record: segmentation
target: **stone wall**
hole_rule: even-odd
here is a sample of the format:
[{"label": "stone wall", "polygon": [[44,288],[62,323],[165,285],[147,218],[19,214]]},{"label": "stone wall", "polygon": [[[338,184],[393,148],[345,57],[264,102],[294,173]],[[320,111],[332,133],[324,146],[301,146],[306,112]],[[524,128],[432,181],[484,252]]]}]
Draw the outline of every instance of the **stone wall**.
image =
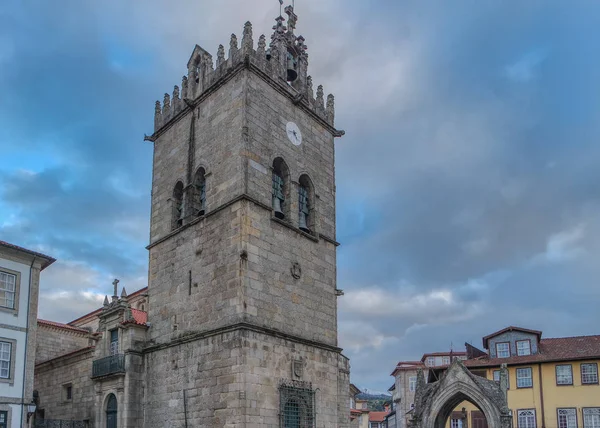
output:
[{"label": "stone wall", "polygon": [[[292,379],[292,360],[301,360],[303,364],[302,380],[312,383],[312,387],[316,394],[316,426],[327,428],[344,427],[349,423],[348,379],[346,373],[348,369],[347,359],[338,352],[252,330],[240,329],[166,348],[150,350],[146,355],[147,379],[144,428],[171,426],[184,427],[187,418],[188,426],[238,426],[244,423],[247,428],[262,427],[279,427],[279,382]],[[184,407],[184,390],[186,402]]]},{"label": "stone wall", "polygon": [[88,332],[52,327],[38,322],[38,328],[36,342],[36,364],[55,358],[86,347],[90,346],[90,335]]},{"label": "stone wall", "polygon": [[[90,378],[94,356],[94,349],[87,349],[72,355],[36,365],[34,385],[39,394],[39,409],[44,411],[44,419],[81,420],[94,420],[94,403],[95,395],[93,382]],[[72,399],[68,400],[66,394],[66,385],[72,385]]]}]

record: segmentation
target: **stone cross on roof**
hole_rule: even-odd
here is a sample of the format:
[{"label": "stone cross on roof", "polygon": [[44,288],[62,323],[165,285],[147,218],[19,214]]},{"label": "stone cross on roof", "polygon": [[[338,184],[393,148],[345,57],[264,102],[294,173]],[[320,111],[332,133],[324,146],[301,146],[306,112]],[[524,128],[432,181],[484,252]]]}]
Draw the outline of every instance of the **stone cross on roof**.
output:
[{"label": "stone cross on roof", "polygon": [[119,281],[120,283],[119,279],[116,279],[116,277],[112,283],[114,287],[114,291],[113,296],[118,296],[117,293],[117,289]]},{"label": "stone cross on roof", "polygon": [[289,16],[288,23],[288,27],[290,32],[293,33],[297,23],[298,17],[294,12],[294,7],[290,5],[291,6],[288,6],[284,9],[285,13]]}]

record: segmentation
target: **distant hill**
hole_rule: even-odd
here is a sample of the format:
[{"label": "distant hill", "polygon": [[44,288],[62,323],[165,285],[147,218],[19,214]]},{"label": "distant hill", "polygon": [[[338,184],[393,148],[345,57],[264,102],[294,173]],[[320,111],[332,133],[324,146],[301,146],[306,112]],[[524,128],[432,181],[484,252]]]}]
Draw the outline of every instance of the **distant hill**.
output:
[{"label": "distant hill", "polygon": [[362,400],[367,400],[368,404],[368,409],[375,411],[383,411],[385,403],[390,403],[392,399],[391,395],[375,391],[370,392],[362,392],[355,397]]}]

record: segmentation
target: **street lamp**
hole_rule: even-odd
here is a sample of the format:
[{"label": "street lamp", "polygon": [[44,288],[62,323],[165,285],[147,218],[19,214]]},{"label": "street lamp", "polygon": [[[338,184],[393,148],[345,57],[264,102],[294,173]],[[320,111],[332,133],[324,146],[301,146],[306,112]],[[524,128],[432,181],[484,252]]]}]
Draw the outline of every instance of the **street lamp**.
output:
[{"label": "street lamp", "polygon": [[29,424],[29,421],[32,415],[35,414],[37,407],[36,403],[33,400],[31,403],[27,405],[27,421]]}]

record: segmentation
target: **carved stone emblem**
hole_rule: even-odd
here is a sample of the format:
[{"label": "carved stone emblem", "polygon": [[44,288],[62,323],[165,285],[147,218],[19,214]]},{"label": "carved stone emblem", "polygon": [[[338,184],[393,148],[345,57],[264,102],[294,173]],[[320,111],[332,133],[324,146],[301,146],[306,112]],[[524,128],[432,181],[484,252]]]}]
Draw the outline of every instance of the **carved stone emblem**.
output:
[{"label": "carved stone emblem", "polygon": [[293,360],[292,361],[292,378],[295,380],[301,380],[303,376],[303,367],[304,365],[302,359],[295,359]]},{"label": "carved stone emblem", "polygon": [[293,278],[298,279],[301,277],[301,268],[299,263],[295,262],[292,266],[291,269],[291,273],[293,277]]}]

